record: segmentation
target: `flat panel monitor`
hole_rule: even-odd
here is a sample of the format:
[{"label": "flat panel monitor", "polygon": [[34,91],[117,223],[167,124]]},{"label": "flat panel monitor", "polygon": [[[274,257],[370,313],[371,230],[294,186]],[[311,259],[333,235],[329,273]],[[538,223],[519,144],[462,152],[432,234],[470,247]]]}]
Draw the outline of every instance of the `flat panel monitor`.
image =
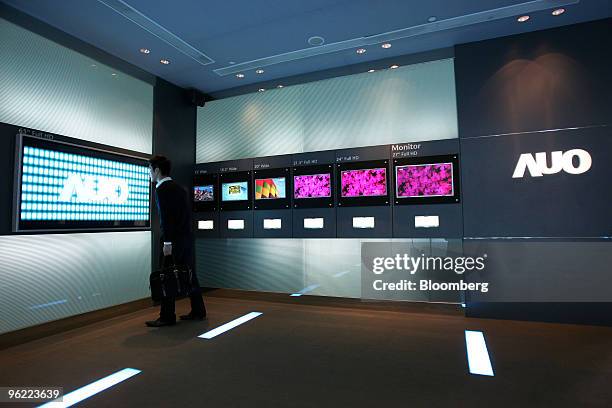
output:
[{"label": "flat panel monitor", "polygon": [[294,208],[320,208],[333,207],[334,200],[333,195],[334,176],[333,165],[327,165],[303,166],[293,168],[293,198]]},{"label": "flat panel monitor", "polygon": [[459,202],[459,190],[458,157],[454,155],[445,155],[402,159],[394,161],[395,195],[395,204],[419,204],[454,203]]},{"label": "flat panel monitor", "polygon": [[220,203],[219,206],[222,211],[231,210],[248,210],[252,209],[253,191],[251,186],[252,180],[252,176],[251,171],[244,171],[240,172],[231,172],[219,174]]},{"label": "flat panel monitor", "polygon": [[116,150],[111,147],[46,133],[43,137],[22,133],[17,135],[16,152],[14,231],[145,229],[150,227],[150,204],[151,188],[148,163],[144,154],[138,158],[139,153]]},{"label": "flat panel monitor", "polygon": [[285,209],[290,208],[291,198],[288,193],[291,189],[291,181],[290,168],[283,168],[259,170],[254,170],[254,199],[255,197],[254,207],[256,210],[263,209]]},{"label": "flat panel monitor", "polygon": [[218,178],[218,174],[195,174],[193,181],[193,209],[197,212],[205,212],[216,211],[218,208],[219,195]]},{"label": "flat panel monitor", "polygon": [[389,191],[388,160],[382,160],[380,161],[346,163],[338,164],[339,182],[338,188],[339,192],[339,206],[378,205],[389,205]]},{"label": "flat panel monitor", "polygon": [[222,202],[241,201],[248,201],[248,181],[240,181],[238,182],[232,182],[222,183],[221,187],[222,195]]}]

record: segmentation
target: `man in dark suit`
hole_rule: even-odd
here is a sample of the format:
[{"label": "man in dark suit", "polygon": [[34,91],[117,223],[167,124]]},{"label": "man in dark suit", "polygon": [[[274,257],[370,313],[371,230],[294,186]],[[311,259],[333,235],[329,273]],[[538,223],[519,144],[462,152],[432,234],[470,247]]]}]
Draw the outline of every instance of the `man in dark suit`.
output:
[{"label": "man in dark suit", "polygon": [[[206,311],[197,277],[194,270],[194,241],[190,194],[170,178],[171,164],[170,160],[163,156],[156,156],[149,160],[150,176],[151,180],[155,185],[155,197],[160,220],[162,253],[160,264],[164,266],[173,261],[180,265],[188,265],[193,271],[192,291],[190,295],[191,310],[189,314],[180,316],[180,320],[202,320],[206,318]],[[147,321],[146,325],[150,327],[157,327],[173,325],[176,323],[175,308],[175,300],[172,296],[162,299],[159,319],[152,321]]]}]

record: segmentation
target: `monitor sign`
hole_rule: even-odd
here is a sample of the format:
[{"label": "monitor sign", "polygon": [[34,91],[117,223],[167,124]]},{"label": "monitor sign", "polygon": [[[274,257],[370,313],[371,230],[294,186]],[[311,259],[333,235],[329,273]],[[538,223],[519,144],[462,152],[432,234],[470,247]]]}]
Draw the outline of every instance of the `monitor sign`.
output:
[{"label": "monitor sign", "polygon": [[93,157],[89,155],[75,154],[52,149],[24,145],[23,150],[21,185],[21,197],[19,219],[23,221],[45,222],[80,221],[100,222],[109,221],[149,221],[149,204],[150,186],[148,166]]}]

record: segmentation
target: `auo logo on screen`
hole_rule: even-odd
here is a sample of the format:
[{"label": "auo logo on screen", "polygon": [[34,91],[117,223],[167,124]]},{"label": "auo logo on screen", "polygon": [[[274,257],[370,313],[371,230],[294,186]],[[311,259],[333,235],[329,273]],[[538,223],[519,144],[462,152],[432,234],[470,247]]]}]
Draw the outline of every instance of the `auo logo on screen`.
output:
[{"label": "auo logo on screen", "polygon": [[516,165],[512,178],[524,178],[526,170],[531,177],[540,177],[558,173],[562,171],[575,175],[587,172],[592,167],[592,160],[591,156],[586,150],[580,149],[573,149],[565,152],[559,151],[554,151],[550,153],[550,166],[548,165],[547,152],[540,152],[533,154],[529,153],[521,154]]},{"label": "auo logo on screen", "polygon": [[113,178],[95,175],[80,175],[76,173],[72,173],[67,178],[59,195],[58,201],[63,202],[71,202],[74,195],[76,195],[76,203],[102,203],[106,202],[110,204],[124,204],[128,201],[129,193],[128,180],[121,178]]}]

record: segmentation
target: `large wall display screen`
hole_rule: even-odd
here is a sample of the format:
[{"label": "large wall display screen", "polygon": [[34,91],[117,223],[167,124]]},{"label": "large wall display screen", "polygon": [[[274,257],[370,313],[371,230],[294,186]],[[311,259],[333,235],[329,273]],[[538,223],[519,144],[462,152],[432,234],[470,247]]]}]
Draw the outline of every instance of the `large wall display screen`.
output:
[{"label": "large wall display screen", "polygon": [[14,230],[18,231],[39,230],[62,230],[148,228],[150,224],[150,189],[149,170],[147,160],[141,157],[129,156],[96,148],[81,146],[59,140],[47,139],[26,135],[17,135],[17,162]]},{"label": "large wall display screen", "polygon": [[254,209],[275,209],[290,208],[290,197],[288,193],[291,187],[290,168],[282,168],[278,169],[254,170],[254,196],[255,200]]},{"label": "large wall display screen", "polygon": [[251,183],[251,172],[237,172],[233,173],[223,173],[219,175],[220,199],[221,197],[220,208],[222,210],[246,210],[251,209],[252,196]]},{"label": "large wall display screen", "polygon": [[389,204],[389,190],[388,161],[384,160],[383,161],[361,162],[337,164],[337,168],[340,182],[338,184],[338,201],[340,206],[361,205],[385,205]]},{"label": "large wall display screen", "polygon": [[438,156],[422,157],[398,160],[394,160],[395,204],[421,204],[454,203],[459,202],[459,187],[458,160],[456,155],[448,155],[446,156]]},{"label": "large wall display screen", "polygon": [[333,199],[332,188],[334,179],[333,169],[332,165],[323,165],[321,166],[315,166],[295,167],[293,170],[293,200],[295,208],[321,208],[333,206]]}]

